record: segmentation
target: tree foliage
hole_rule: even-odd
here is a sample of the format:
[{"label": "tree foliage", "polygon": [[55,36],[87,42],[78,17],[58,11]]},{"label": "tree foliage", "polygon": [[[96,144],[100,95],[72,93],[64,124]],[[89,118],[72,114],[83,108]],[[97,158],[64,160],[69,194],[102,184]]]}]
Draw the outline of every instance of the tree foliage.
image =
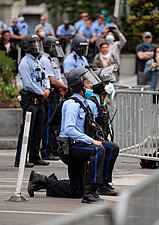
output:
[{"label": "tree foliage", "polygon": [[100,1],[96,0],[79,0],[75,1],[69,0],[42,0],[40,1],[46,3],[47,6],[49,10],[63,9],[61,10],[66,11],[68,11],[66,10],[72,11],[72,22],[77,21],[75,20],[79,19],[79,15],[81,12],[85,12],[85,11],[89,13],[90,17],[95,17],[95,14],[100,12],[100,10],[105,9],[111,13],[112,13],[114,6],[114,4],[115,0]]},{"label": "tree foliage", "polygon": [[125,13],[121,16],[123,30],[125,35],[126,35],[128,42],[126,46],[127,50],[132,52],[134,51],[137,44],[142,41],[142,36],[143,32],[148,31],[152,32],[153,36],[153,41],[157,43],[159,40],[158,41],[159,25],[159,1],[157,0],[139,0],[141,1],[135,0],[128,0],[128,4],[130,8],[130,12],[128,16],[125,11]]}]

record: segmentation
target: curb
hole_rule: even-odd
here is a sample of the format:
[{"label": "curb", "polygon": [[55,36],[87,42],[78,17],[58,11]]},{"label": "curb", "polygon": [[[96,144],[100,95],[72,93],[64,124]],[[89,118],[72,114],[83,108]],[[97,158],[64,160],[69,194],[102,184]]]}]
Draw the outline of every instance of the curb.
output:
[{"label": "curb", "polygon": [[8,149],[9,150],[18,148],[17,147],[17,145],[18,137],[0,137],[0,150],[3,150]]}]

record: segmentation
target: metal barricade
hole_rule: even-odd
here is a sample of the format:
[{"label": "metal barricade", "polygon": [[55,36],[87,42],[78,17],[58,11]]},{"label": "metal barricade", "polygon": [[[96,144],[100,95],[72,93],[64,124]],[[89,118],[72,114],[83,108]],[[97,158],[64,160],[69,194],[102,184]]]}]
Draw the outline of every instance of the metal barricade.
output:
[{"label": "metal barricade", "polygon": [[37,225],[91,225],[95,224],[102,225],[113,225],[112,210],[111,205],[104,203],[103,204],[95,205],[97,204],[91,205],[90,205],[81,209],[79,209],[75,211],[70,215],[61,217],[59,217],[56,219],[54,218],[39,224]]},{"label": "metal barricade", "polygon": [[115,221],[115,225],[158,225],[159,223],[159,171],[156,171],[144,181],[138,185],[130,188],[123,192],[119,199],[119,201],[115,210],[114,215]]},{"label": "metal barricade", "polygon": [[[113,122],[114,130],[114,141],[119,145],[120,149],[120,155],[147,159],[151,159],[159,161],[158,156],[153,154],[159,147],[159,92],[153,91],[140,91],[132,89],[125,89],[123,90],[117,90],[113,100],[113,108],[112,106],[113,111],[118,110]],[[153,156],[151,158],[149,154]]]}]

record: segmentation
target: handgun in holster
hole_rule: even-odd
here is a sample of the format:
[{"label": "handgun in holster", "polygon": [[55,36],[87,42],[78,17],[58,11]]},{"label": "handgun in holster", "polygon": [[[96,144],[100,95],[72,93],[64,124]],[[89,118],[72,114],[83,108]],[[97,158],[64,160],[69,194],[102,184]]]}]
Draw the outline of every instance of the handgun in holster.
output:
[{"label": "handgun in holster", "polygon": [[68,139],[64,138],[58,136],[57,138],[57,142],[59,146],[61,153],[62,151],[64,155],[69,155],[70,142],[70,138],[66,138]]},{"label": "handgun in holster", "polygon": [[28,92],[23,89],[22,88],[19,92],[19,93],[21,96],[21,102],[20,102],[22,109],[23,107],[24,106],[28,106],[29,102],[29,97]]}]

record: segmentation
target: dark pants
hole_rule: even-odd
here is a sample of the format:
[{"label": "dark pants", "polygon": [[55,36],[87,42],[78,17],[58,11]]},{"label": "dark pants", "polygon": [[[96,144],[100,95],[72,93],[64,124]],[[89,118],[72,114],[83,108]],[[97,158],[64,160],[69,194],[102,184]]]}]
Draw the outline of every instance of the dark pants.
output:
[{"label": "dark pants", "polygon": [[137,71],[137,85],[146,85],[148,80],[144,74],[145,73],[141,71]]},{"label": "dark pants", "polygon": [[40,158],[39,154],[40,144],[42,136],[43,125],[45,116],[45,112],[43,103],[39,104],[30,104],[27,106],[24,105],[23,108],[23,121],[21,127],[21,129],[19,135],[17,149],[15,161],[20,161],[20,159],[22,144],[24,128],[26,111],[32,112],[30,129],[28,145],[27,151],[29,154],[29,161],[31,162],[38,161]]},{"label": "dark pants", "polygon": [[112,173],[117,156],[118,156],[119,150],[118,146],[115,143],[104,141],[102,147],[94,145],[88,145],[84,143],[76,143],[71,147],[69,156],[65,155],[61,155],[61,160],[68,165],[68,170],[69,180],[59,180],[57,181],[50,178],[47,179],[47,196],[62,197],[78,198],[82,197],[85,189],[85,185],[94,184],[100,184],[107,183],[112,181]]},{"label": "dark pants", "polygon": [[46,99],[44,104],[45,108],[45,117],[44,128],[43,132],[42,143],[41,154],[43,158],[44,158],[52,154],[56,156],[58,155],[58,154],[57,150],[58,146],[56,139],[55,132],[60,129],[59,128],[58,126],[54,126],[54,124],[50,123],[48,125],[48,121],[49,123],[51,117],[60,101],[59,93],[53,92],[52,92],[49,97],[47,101]]}]

